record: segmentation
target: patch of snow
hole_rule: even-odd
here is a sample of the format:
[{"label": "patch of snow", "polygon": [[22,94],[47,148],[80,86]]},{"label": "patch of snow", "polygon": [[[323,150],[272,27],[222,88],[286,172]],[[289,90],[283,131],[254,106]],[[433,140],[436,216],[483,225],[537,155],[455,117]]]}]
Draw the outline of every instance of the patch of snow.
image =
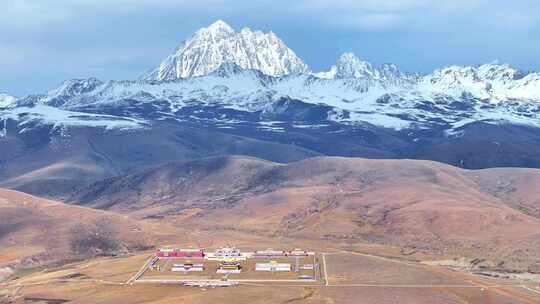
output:
[{"label": "patch of snow", "polygon": [[13,96],[9,95],[5,93],[0,93],[0,108],[6,108],[12,106],[16,102],[17,98]]},{"label": "patch of snow", "polygon": [[281,127],[265,126],[261,126],[256,128],[263,131],[278,132],[285,132],[285,129]]},{"label": "patch of snow", "polygon": [[329,126],[331,125],[325,124],[293,124],[292,126],[296,128],[303,129],[313,129],[324,128]]},{"label": "patch of snow", "polygon": [[273,126],[283,124],[283,122],[281,121],[262,121],[257,123],[260,125],[265,126]]},{"label": "patch of snow", "polygon": [[33,123],[37,123],[45,125],[52,125],[54,129],[66,127],[93,127],[104,128],[108,130],[117,129],[123,130],[126,129],[136,129],[148,126],[147,122],[143,120],[127,117],[122,117],[110,115],[91,114],[87,113],[69,111],[49,106],[42,105],[38,105],[33,107],[18,107],[5,111],[0,111],[0,118],[5,122],[10,119],[17,121],[19,127],[24,128]]},{"label": "patch of snow", "polygon": [[4,119],[2,123],[2,129],[0,131],[0,138],[4,138],[7,137],[7,119]]},{"label": "patch of snow", "polygon": [[398,130],[406,129],[411,127],[412,122],[408,121],[395,117],[384,114],[376,113],[351,113],[351,117],[348,121],[360,121],[370,123],[370,124],[387,128]]}]

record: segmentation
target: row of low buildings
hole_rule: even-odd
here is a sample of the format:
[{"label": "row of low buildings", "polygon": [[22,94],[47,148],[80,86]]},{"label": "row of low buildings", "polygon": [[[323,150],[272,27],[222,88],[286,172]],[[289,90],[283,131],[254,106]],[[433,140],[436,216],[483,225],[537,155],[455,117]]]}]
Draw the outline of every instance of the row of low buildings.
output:
[{"label": "row of low buildings", "polygon": [[[217,273],[227,274],[228,273],[241,273],[242,267],[239,261],[232,259],[228,259],[230,260],[225,260],[221,261],[218,265]],[[194,263],[188,262],[181,264],[173,264],[171,271],[176,272],[201,272],[205,270],[205,267],[203,263]]]},{"label": "row of low buildings", "polygon": [[[291,263],[279,263],[275,261],[271,261],[266,263],[256,263],[255,267],[255,271],[283,272],[287,272],[291,271]],[[216,273],[226,274],[239,273],[242,271],[242,267],[239,261],[233,261],[221,261],[218,266]],[[185,263],[183,264],[174,264],[170,271],[177,272],[201,272],[205,269],[203,263]]]},{"label": "row of low buildings", "polygon": [[185,263],[181,264],[173,264],[171,271],[176,272],[180,271],[183,272],[200,272],[204,271],[204,264],[200,263]]},{"label": "row of low buildings", "polygon": [[314,255],[314,253],[313,252],[309,252],[305,250],[299,249],[288,251],[278,250],[269,249],[265,250],[256,251],[253,253],[253,257],[297,257]]},{"label": "row of low buildings", "polygon": [[204,258],[205,254],[203,250],[201,249],[190,249],[168,248],[159,248],[156,252],[155,256],[160,257],[167,257],[188,258]]},{"label": "row of low buildings", "polygon": [[[255,271],[286,272],[291,271],[291,263],[279,263],[275,261],[272,261],[264,263],[255,263]],[[201,272],[205,270],[204,264],[200,263],[185,263],[181,264],[174,264],[170,271],[177,272]],[[222,261],[218,266],[217,273],[240,273],[242,269],[240,262],[236,261]],[[300,268],[306,270],[313,270],[313,264],[305,264]]]},{"label": "row of low buildings", "polygon": [[255,270],[258,271],[283,272],[287,272],[291,271],[291,264],[289,263],[279,263],[275,261],[269,261],[271,262],[263,263],[256,263]]},{"label": "row of low buildings", "polygon": [[268,258],[291,257],[298,257],[315,255],[314,253],[299,249],[288,251],[268,249],[266,250],[260,250],[253,252],[241,252],[238,248],[232,247],[225,247],[217,249],[213,252],[207,252],[202,249],[191,249],[169,248],[161,248],[156,251],[156,257],[166,257],[189,258],[202,258],[210,260],[221,260],[233,258],[239,260],[244,260],[248,258]]},{"label": "row of low buildings", "polygon": [[[289,251],[268,249],[264,250],[260,250],[253,252],[243,252],[234,247],[224,247],[211,252],[207,252],[202,249],[161,248],[156,251],[155,258],[178,258],[201,259],[219,261],[217,272],[225,274],[232,273],[239,273],[243,270],[240,262],[249,258],[262,259],[277,259],[287,257],[293,257],[300,258],[314,255],[314,253],[299,249]],[[288,272],[292,270],[291,263],[280,263],[272,260],[268,262],[255,263],[255,271],[284,272]],[[173,264],[171,271],[180,272],[200,272],[204,271],[205,267],[203,263],[194,263],[190,261],[182,264]],[[300,268],[297,261],[296,272],[300,269],[313,269],[313,264],[306,264]]]}]

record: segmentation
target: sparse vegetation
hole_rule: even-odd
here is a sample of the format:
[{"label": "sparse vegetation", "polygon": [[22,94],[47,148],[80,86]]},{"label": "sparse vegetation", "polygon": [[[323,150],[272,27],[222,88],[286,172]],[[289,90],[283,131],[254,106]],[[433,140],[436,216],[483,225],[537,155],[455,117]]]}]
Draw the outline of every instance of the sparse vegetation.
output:
[{"label": "sparse vegetation", "polygon": [[118,253],[121,249],[125,249],[124,245],[116,238],[116,234],[112,226],[104,220],[102,220],[95,225],[90,226],[81,223],[73,227],[71,232],[72,238],[70,242],[70,247],[72,251],[78,255],[86,256],[107,255],[113,255]]}]

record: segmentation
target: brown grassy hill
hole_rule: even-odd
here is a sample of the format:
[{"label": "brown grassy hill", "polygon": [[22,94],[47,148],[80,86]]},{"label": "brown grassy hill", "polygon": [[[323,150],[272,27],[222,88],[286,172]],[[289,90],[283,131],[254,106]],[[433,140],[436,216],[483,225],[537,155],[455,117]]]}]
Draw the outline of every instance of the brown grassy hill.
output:
[{"label": "brown grassy hill", "polygon": [[[141,217],[160,217],[179,225],[194,226],[209,230],[231,230],[248,232],[261,235],[324,240],[349,243],[364,241],[401,245],[411,251],[426,251],[443,255],[461,255],[486,259],[488,267],[540,271],[540,220],[534,211],[538,204],[535,194],[539,186],[540,170],[510,169],[469,171],[429,161],[395,160],[375,160],[320,157],[283,165],[244,157],[222,157],[164,165],[135,174],[111,179],[95,184],[73,196],[72,201],[92,206],[124,212]],[[501,192],[498,185],[504,185],[510,179],[515,190]]]},{"label": "brown grassy hill", "polygon": [[523,212],[540,218],[540,170],[511,168],[497,168],[474,171],[469,171],[468,176],[476,182],[480,186],[482,190],[498,198],[507,204]]},{"label": "brown grassy hill", "polygon": [[130,219],[123,215],[60,203],[9,190],[0,189],[0,271],[0,279],[18,269],[33,268],[47,265],[103,255],[121,255],[137,250],[147,248],[151,240],[143,224]]},{"label": "brown grassy hill", "polygon": [[166,206],[183,208],[189,205],[212,208],[222,205],[222,201],[233,200],[237,195],[245,196],[260,185],[253,184],[260,174],[281,165],[274,163],[247,157],[214,157],[192,161],[171,163],[162,165],[120,178],[110,178],[96,183],[76,193],[70,200],[96,208],[127,212],[135,212],[158,206]]}]

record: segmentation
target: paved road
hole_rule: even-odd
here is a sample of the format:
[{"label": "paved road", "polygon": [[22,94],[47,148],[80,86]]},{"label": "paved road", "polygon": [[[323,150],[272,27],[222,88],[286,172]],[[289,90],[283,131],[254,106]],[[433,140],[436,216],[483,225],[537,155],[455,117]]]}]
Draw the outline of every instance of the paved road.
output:
[{"label": "paved road", "polygon": [[323,270],[324,272],[325,281],[325,285],[327,286],[329,285],[327,273],[326,258],[326,254],[328,253],[322,253]]},{"label": "paved road", "polygon": [[146,271],[150,265],[156,258],[157,257],[150,257],[145,263],[134,276],[129,279],[125,284],[133,284],[133,282],[137,281]]}]

